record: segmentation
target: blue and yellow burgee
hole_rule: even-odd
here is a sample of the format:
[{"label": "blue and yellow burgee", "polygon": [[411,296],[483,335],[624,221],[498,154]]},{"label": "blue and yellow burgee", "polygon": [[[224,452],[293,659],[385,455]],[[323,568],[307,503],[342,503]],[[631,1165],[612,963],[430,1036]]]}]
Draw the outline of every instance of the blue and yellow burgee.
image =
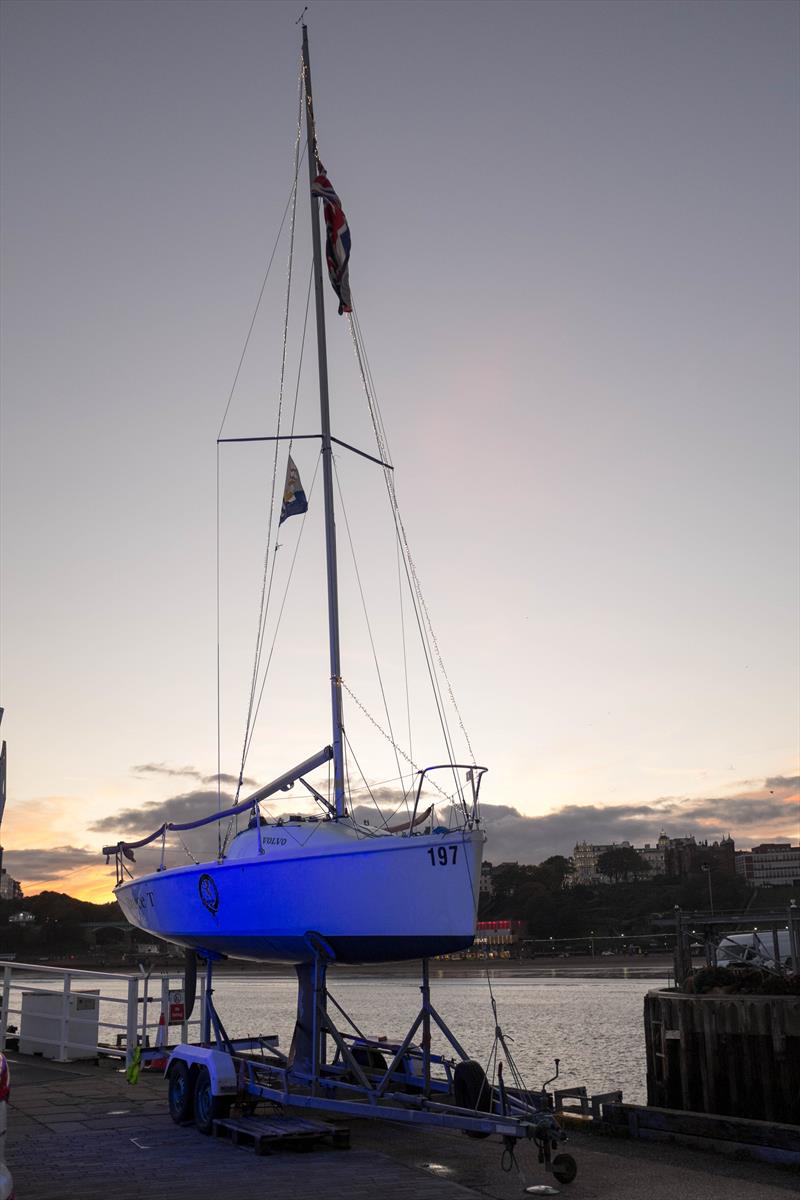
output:
[{"label": "blue and yellow burgee", "polygon": [[279,521],[279,525],[290,516],[305,513],[308,508],[308,502],[301,483],[298,471],[290,455],[288,460],[283,502]]}]

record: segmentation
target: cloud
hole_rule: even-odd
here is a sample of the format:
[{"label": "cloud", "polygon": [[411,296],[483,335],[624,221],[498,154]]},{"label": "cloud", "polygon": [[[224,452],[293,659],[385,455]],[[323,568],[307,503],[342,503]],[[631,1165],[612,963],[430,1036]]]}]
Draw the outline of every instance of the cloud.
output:
[{"label": "cloud", "polygon": [[200,779],[200,773],[194,768],[190,766],[180,767],[171,767],[162,762],[160,763],[150,763],[135,765],[131,768],[135,773],[144,775],[149,774],[172,776],[188,776]]},{"label": "cloud", "polygon": [[[122,809],[93,823],[89,828],[94,832],[118,832],[133,840],[151,833],[165,822],[186,823],[202,818],[216,810],[218,802],[218,792],[202,789],[176,795],[164,800],[150,801],[140,806]],[[222,808],[232,807],[233,798],[229,793],[222,791],[219,797]]]},{"label": "cloud", "polygon": [[[742,782],[731,796],[663,797],[649,803],[608,806],[574,803],[542,815],[526,816],[512,804],[483,804],[482,813],[488,840],[485,856],[495,864],[506,861],[537,864],[552,854],[571,854],[577,841],[604,843],[628,841],[635,845],[655,841],[663,828],[671,836],[693,836],[714,841],[730,831],[741,849],[762,841],[797,841],[800,830],[800,776],[774,775],[763,780]],[[65,844],[53,847],[5,851],[4,864],[12,877],[20,880],[27,894],[53,886],[90,900],[104,901],[112,897],[113,874],[102,859],[100,843],[95,849]],[[217,810],[217,776],[205,776],[191,766],[171,767],[163,763],[147,763],[135,768],[140,775],[193,778],[205,786],[123,810],[98,820],[89,828],[107,843],[122,837],[135,841],[168,822],[187,823]],[[167,865],[184,865],[192,857],[202,862],[216,858],[219,836],[228,830],[228,821],[169,836]],[[377,828],[379,820],[374,801],[398,825],[407,811],[404,793],[395,787],[379,785],[370,791],[364,786],[353,789],[349,801],[356,816]],[[316,811],[312,798],[299,790],[291,796],[280,794],[267,805],[273,818],[290,810]],[[136,851],[135,875],[157,868],[161,852],[160,842]],[[235,778],[224,774],[219,777],[222,808],[233,805]],[[419,807],[442,798],[430,788],[426,790]],[[62,800],[49,802],[49,821],[61,812]],[[447,816],[445,807],[437,802],[438,817]]]},{"label": "cloud", "polygon": [[[214,784],[218,783],[231,786],[235,786],[238,782],[238,776],[222,773],[204,774],[192,766],[172,767],[165,763],[148,763],[135,765],[131,768],[133,772],[139,775],[161,775],[169,777],[178,777],[193,778],[205,784]],[[248,777],[243,777],[243,785],[250,787],[258,787],[257,781]]]},{"label": "cloud", "polygon": [[772,840],[797,842],[800,831],[800,798],[796,790],[798,781],[790,777],[776,776],[766,781],[764,786],[727,797],[691,798],[663,798],[648,804],[608,806],[588,805],[568,805],[542,816],[527,816],[508,805],[482,805],[482,813],[488,837],[486,855],[492,862],[513,861],[536,863],[553,854],[571,854],[576,842],[606,843],[628,841],[636,845],[657,840],[662,828],[670,836],[693,836],[698,840],[716,840],[731,832],[739,849]]},{"label": "cloud", "polygon": [[24,880],[46,881],[55,880],[79,868],[98,865],[98,851],[70,846],[61,846],[41,849],[7,850],[3,854],[3,864],[13,879]]},{"label": "cloud", "polygon": [[[232,807],[236,800],[230,792],[202,789],[197,789],[157,801],[150,801],[138,807],[122,809],[89,825],[91,832],[114,835],[104,839],[104,844],[115,844],[117,840],[135,841],[154,832],[166,823],[187,824],[217,812],[218,802],[222,810]],[[183,865],[192,858],[202,862],[211,860],[218,855],[220,835],[224,839],[231,826],[232,818],[226,818],[221,822],[213,822],[193,830],[168,832],[166,844],[169,852],[166,860],[168,866]],[[149,846],[135,850],[136,862],[140,869],[154,869],[160,860],[161,844],[158,840]],[[238,817],[240,829],[247,824],[248,817],[246,812]]]},{"label": "cloud", "polygon": [[800,776],[787,777],[781,776],[769,777],[765,782],[765,786],[769,789],[788,789],[792,791],[800,792]]},{"label": "cloud", "polygon": [[[373,825],[380,824],[379,811],[383,819],[390,820],[396,816],[397,820],[413,807],[414,792],[406,793],[399,789],[381,785],[370,790],[365,787],[351,789],[348,799],[348,806],[357,820],[365,819]],[[420,811],[428,806],[430,802],[426,792],[420,800]]]},{"label": "cloud", "polygon": [[[740,849],[767,840],[798,842],[800,807],[797,777],[778,775],[726,797],[663,797],[651,803],[610,806],[569,804],[544,815],[526,816],[511,804],[482,805],[482,814],[488,837],[486,857],[496,864],[503,861],[540,862],[552,854],[571,854],[577,841],[601,843],[628,841],[635,845],[655,841],[663,828],[671,836],[694,836],[699,840],[715,840],[730,831]],[[187,823],[217,810],[217,789],[206,787],[121,810],[92,824],[91,832],[103,835],[103,842],[140,839],[167,822]],[[80,871],[93,875],[104,867],[100,844],[94,849],[66,844],[49,848],[7,849],[3,861],[12,878],[46,884]],[[219,830],[225,833],[228,821],[219,826],[214,822],[200,829],[169,835],[167,865],[181,865],[192,856],[202,862],[217,855]],[[405,813],[402,792],[382,785],[372,791],[382,810],[398,822]],[[355,815],[377,826],[379,818],[365,788],[351,794]],[[315,809],[311,798],[300,793],[290,801],[284,794],[274,798],[271,812],[274,817],[290,808]],[[160,859],[160,842],[135,852],[138,871],[154,869]],[[230,791],[221,791],[222,808],[232,806],[233,796]],[[427,807],[428,797],[420,805]]]}]

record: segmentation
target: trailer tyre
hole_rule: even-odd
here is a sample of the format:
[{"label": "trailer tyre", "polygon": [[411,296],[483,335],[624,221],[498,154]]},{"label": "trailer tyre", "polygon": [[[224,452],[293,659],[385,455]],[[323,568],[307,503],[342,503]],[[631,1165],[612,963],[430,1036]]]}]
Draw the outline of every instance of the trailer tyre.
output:
[{"label": "trailer tyre", "polygon": [[194,1089],[194,1119],[197,1130],[205,1135],[210,1135],[213,1131],[214,1120],[229,1116],[233,1098],[213,1096],[210,1074],[208,1070],[204,1065],[198,1069]]},{"label": "trailer tyre", "polygon": [[566,1184],[571,1183],[575,1178],[577,1174],[577,1165],[574,1158],[568,1154],[562,1153],[555,1156],[552,1160],[552,1171],[555,1178],[558,1182]]},{"label": "trailer tyre", "polygon": [[[483,1113],[490,1113],[492,1105],[492,1091],[481,1064],[475,1060],[466,1060],[456,1065],[453,1076],[453,1085],[454,1099],[457,1106]],[[490,1136],[488,1133],[466,1130],[467,1135],[474,1138],[484,1138]]]},{"label": "trailer tyre", "polygon": [[183,1061],[177,1060],[170,1065],[168,1080],[168,1104],[170,1116],[177,1124],[184,1124],[191,1123],[193,1115],[193,1092],[188,1065]]}]

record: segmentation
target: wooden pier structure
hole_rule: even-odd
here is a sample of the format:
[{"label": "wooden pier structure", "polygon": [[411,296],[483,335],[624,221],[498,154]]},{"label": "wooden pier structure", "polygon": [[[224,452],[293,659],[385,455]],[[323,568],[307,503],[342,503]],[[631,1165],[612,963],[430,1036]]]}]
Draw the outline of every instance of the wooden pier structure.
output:
[{"label": "wooden pier structure", "polygon": [[800,996],[727,994],[694,995],[671,991],[652,991],[645,998],[644,1016],[647,1059],[647,1103],[654,1107],[770,1121],[800,1126]]}]

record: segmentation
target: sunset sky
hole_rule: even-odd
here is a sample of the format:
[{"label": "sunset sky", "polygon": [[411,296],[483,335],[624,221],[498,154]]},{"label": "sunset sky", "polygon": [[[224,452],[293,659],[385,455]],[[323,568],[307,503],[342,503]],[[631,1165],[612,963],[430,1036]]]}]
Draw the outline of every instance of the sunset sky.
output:
[{"label": "sunset sky", "polygon": [[[800,487],[799,6],[789,2],[354,3],[327,0],[308,10],[321,157],[344,204],[352,233],[351,283],[392,452],[402,516],[448,675],[484,780],[489,860],[535,861],[590,841],[733,833],[738,845],[800,837]],[[112,898],[101,845],[155,828],[166,815],[198,816],[217,805],[216,558],[217,435],[292,184],[300,40],[297,3],[5,1],[2,8],[2,361],[0,706],[10,755],[3,862],[29,893],[47,887],[98,900]],[[397,743],[421,764],[442,760],[419,659],[409,660],[415,707],[411,737],[406,724],[395,551],[379,471],[343,450],[337,454],[344,680],[372,720],[347,697],[346,725],[365,777],[381,802],[391,803],[398,787],[385,716],[350,551],[351,534]],[[278,597],[299,554],[245,776],[257,786],[327,743],[328,665],[317,443],[303,440],[292,453],[310,497],[309,517],[282,526],[275,576]],[[240,767],[273,471],[272,450],[262,443],[220,449],[221,774],[235,779]],[[285,225],[224,428],[228,437],[275,433],[288,244]],[[312,337],[296,375],[309,268],[307,173],[301,169],[283,420],[298,394],[297,431],[319,431]],[[375,453],[347,329],[326,292],[334,434]]]}]

